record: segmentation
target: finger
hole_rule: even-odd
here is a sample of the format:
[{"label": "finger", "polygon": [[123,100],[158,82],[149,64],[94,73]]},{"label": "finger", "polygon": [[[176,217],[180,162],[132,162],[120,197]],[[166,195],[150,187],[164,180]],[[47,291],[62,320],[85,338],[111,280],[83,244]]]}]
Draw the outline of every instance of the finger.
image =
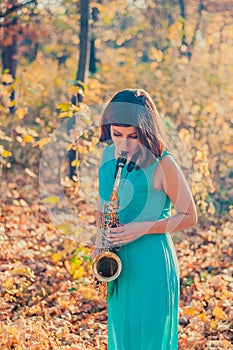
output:
[{"label": "finger", "polygon": [[109,237],[109,242],[111,242],[112,244],[116,244],[115,243],[120,241],[120,239],[115,237]]},{"label": "finger", "polygon": [[119,233],[115,234],[117,233],[110,234],[109,233],[108,238],[113,241],[120,240],[124,239],[125,235],[125,233],[123,232]]},{"label": "finger", "polygon": [[110,231],[108,234],[109,237],[116,237],[120,235],[125,231],[122,230],[118,232],[114,232]]},{"label": "finger", "polygon": [[110,227],[110,232],[122,232],[122,230],[123,224],[122,226],[111,228]]},{"label": "finger", "polygon": [[115,241],[112,243],[113,247],[117,247],[121,246],[126,243],[124,240],[119,240]]}]

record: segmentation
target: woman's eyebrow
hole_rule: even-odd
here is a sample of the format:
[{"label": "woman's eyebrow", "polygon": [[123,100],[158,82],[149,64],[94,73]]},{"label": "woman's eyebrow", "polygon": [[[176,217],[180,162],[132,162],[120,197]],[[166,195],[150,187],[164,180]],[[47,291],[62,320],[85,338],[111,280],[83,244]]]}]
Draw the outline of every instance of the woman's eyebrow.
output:
[{"label": "woman's eyebrow", "polygon": [[[134,132],[129,134],[127,135],[129,136],[136,135],[137,133],[137,131]],[[113,128],[113,132],[117,133],[121,135],[122,135],[122,133],[114,129]]]}]

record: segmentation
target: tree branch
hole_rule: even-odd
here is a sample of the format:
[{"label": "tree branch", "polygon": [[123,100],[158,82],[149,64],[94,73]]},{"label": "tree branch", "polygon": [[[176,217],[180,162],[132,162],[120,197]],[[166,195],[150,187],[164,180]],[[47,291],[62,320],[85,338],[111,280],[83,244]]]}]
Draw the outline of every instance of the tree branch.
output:
[{"label": "tree branch", "polygon": [[200,25],[202,16],[202,12],[205,8],[202,2],[202,0],[200,0],[200,2],[198,8],[199,17],[194,32],[190,45],[191,48],[193,49],[196,39],[196,35]]},{"label": "tree branch", "polygon": [[[196,35],[199,28],[201,22],[202,12],[204,10],[204,6],[202,2],[202,0],[200,0],[198,7],[199,18],[198,19],[196,25],[191,42],[189,44],[186,39],[185,26],[186,17],[185,6],[184,0],[179,0],[180,9],[180,13],[183,20],[182,27],[182,43],[181,41],[182,46],[180,47],[180,51],[182,55],[186,55],[188,58],[190,60],[192,56],[192,52],[196,39]],[[185,50],[184,48],[185,46]]]},{"label": "tree branch", "polygon": [[[15,5],[8,9],[4,12],[0,11],[0,18],[3,18],[4,19],[11,15],[12,13],[18,10],[23,7],[25,7],[25,6],[30,4],[33,3],[36,5],[37,5],[37,0],[28,0],[26,1],[25,1],[19,4]],[[1,26],[3,26],[2,24]]]}]

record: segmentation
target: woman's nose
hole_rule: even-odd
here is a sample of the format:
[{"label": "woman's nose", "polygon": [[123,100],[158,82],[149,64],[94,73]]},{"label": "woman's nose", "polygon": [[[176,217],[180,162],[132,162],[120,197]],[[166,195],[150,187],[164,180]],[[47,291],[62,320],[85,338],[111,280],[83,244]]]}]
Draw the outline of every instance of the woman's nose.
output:
[{"label": "woman's nose", "polygon": [[126,138],[121,138],[120,141],[120,146],[122,150],[127,150],[127,149],[129,145],[129,140]]}]

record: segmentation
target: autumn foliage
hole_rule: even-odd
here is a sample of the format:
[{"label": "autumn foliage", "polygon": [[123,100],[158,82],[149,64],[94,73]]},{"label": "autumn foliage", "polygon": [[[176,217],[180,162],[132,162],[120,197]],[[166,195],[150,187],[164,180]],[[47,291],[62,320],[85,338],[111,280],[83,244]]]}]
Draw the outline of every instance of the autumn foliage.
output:
[{"label": "autumn foliage", "polygon": [[[170,146],[185,174],[191,187],[198,210],[199,222],[194,228],[173,235],[179,260],[181,296],[180,305],[179,349],[230,349],[232,345],[232,234],[233,230],[232,181],[232,135],[231,122],[233,107],[232,63],[233,51],[233,31],[232,10],[229,1],[162,1],[90,1],[90,38],[95,49],[91,59],[92,65],[84,83],[75,80],[78,63],[80,20],[80,1],[64,0],[56,3],[27,1],[3,1],[0,7],[1,54],[9,55],[9,47],[17,42],[17,55],[11,57],[16,69],[16,75],[3,60],[1,64],[0,99],[0,155],[1,189],[0,230],[0,348],[4,350],[71,349],[107,349],[107,315],[106,304],[98,298],[91,284],[91,244],[85,232],[93,233],[96,188],[95,175],[100,155],[97,127],[103,106],[115,91],[128,87],[142,87],[151,93],[167,126]],[[77,222],[67,220],[65,208],[53,183],[49,184],[51,191],[49,196],[41,195],[40,162],[47,150],[51,169],[56,173],[55,153],[62,149],[67,151],[74,148],[77,152],[73,166],[77,168],[77,175],[73,180],[69,180],[67,155],[63,156],[59,184],[70,208],[76,214]],[[62,134],[59,130],[72,116],[76,116],[76,128],[70,136]],[[71,103],[72,96],[83,93],[83,103],[78,106]],[[52,152],[49,146],[56,130],[59,140]],[[61,222],[55,223],[51,213],[59,213]]]}]

